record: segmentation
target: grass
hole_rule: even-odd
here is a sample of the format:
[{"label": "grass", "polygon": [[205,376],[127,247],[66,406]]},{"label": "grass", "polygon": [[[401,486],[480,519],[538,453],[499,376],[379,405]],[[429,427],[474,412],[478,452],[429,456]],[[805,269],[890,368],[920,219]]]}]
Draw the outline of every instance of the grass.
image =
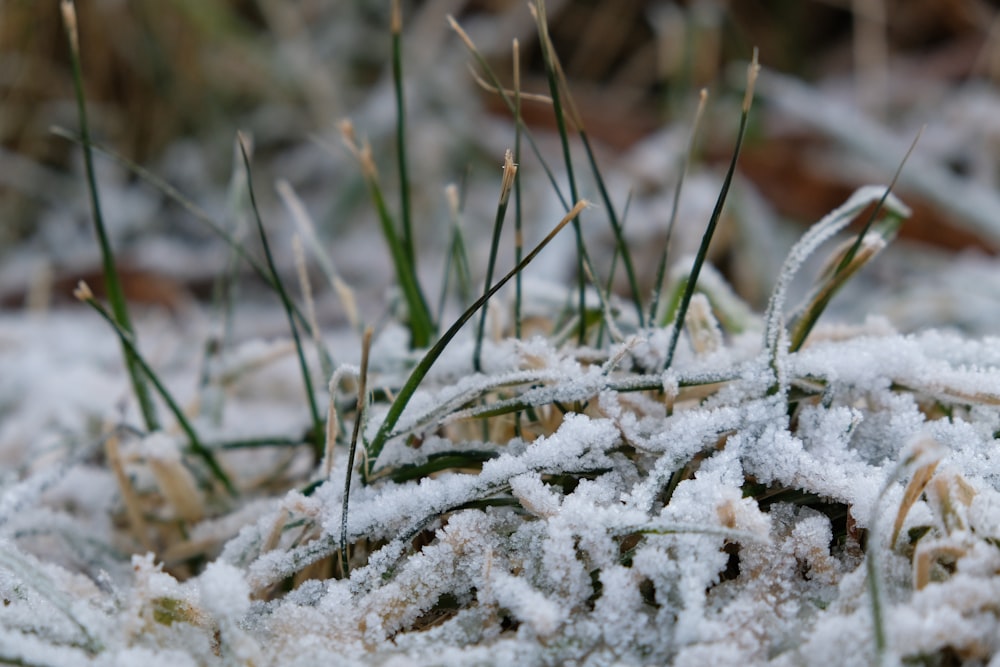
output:
[{"label": "grass", "polygon": [[[833,596],[857,549],[866,571],[872,653],[879,662],[906,651],[891,644],[886,625],[893,594],[916,594],[936,577],[946,582],[956,570],[948,564],[988,545],[986,526],[971,531],[973,484],[929,459],[901,424],[927,423],[940,438],[973,438],[962,426],[1000,401],[988,368],[974,367],[958,342],[943,360],[936,342],[915,338],[824,340],[816,326],[839,289],[890,242],[909,211],[886,187],[864,187],[803,235],[781,269],[766,313],[735,316],[706,262],[739,164],[758,68],[756,51],[750,63],[734,148],[692,266],[678,268],[665,286],[667,250],[706,97],[703,92],[676,187],[649,300],[643,302],[637,267],[554,46],[543,1],[533,7],[567,183],[559,184],[523,120],[518,42],[513,43],[514,91],[508,92],[456,20],[450,22],[511,114],[513,150],[505,154],[482,294],[473,300],[457,187],[449,191],[452,226],[445,276],[456,275],[460,314],[447,324],[448,278],[434,316],[416,267],[421,226],[410,199],[400,3],[393,2],[390,17],[392,83],[396,110],[395,158],[400,190],[399,212],[390,212],[370,144],[358,140],[349,121],[341,126],[346,145],[360,166],[404,303],[410,350],[378,348],[379,330],[363,327],[360,367],[332,363],[313,313],[304,247],[297,262],[306,305],[299,305],[278,271],[253,185],[249,146],[238,137],[248,196],[264,256],[262,261],[197,206],[142,168],[122,162],[216,231],[279,298],[294,345],[308,436],[281,435],[208,443],[137,347],[120,284],[109,290],[110,311],[82,284],[76,294],[107,322],[120,343],[145,426],[136,440],[147,443],[165,428],[181,431],[187,443],[170,473],[158,473],[153,452],[127,458],[117,437],[105,448],[135,541],[170,563],[169,573],[134,559],[134,577],[158,582],[130,593],[128,614],[146,620],[141,645],[176,650],[181,636],[254,664],[300,651],[309,632],[324,632],[329,652],[419,651],[418,642],[470,650],[510,644],[551,662],[671,661],[688,646],[670,639],[699,625],[704,609],[752,608],[785,633],[784,618],[769,605],[775,589]],[[570,224],[574,229],[577,271],[565,314],[552,314],[550,336],[525,338],[523,273]],[[589,206],[576,179],[575,145],[582,148],[616,244],[610,266],[594,266],[580,216]],[[66,1],[88,190],[108,284],[115,284],[115,258],[101,218],[71,3]],[[803,308],[786,315],[787,291],[806,259],[872,204],[875,210],[848,244],[835,250]],[[565,215],[526,253],[521,195],[525,178],[550,183]],[[94,655],[106,649],[47,578],[3,546],[3,564],[64,613],[80,634],[73,646]],[[851,513],[869,497],[825,476],[819,454],[831,450],[883,482],[870,517]],[[277,186],[325,275],[347,306],[352,297],[321,248],[290,185]],[[512,280],[516,289],[507,339],[485,343],[486,310]],[[908,363],[862,370],[831,364],[856,343],[877,357],[894,345]],[[515,265],[494,281],[511,196],[515,207]],[[204,592],[230,574],[241,588],[230,618]],[[606,287],[621,260],[632,306],[624,313]],[[891,577],[885,562],[907,558],[917,576],[912,591]],[[880,515],[909,476],[889,540]],[[712,642],[754,641],[730,618]],[[176,422],[165,427],[155,419],[149,383]],[[886,477],[880,447],[891,439],[901,462]],[[292,463],[301,445],[312,448],[307,472]],[[523,138],[540,158],[538,164],[520,164]],[[807,599],[802,615],[820,619],[827,608]],[[237,460],[265,448],[286,458]],[[318,369],[311,367],[305,337],[319,349]],[[234,641],[234,628],[261,630]],[[266,498],[266,511],[248,504]],[[454,360],[463,344],[473,352]]]}]

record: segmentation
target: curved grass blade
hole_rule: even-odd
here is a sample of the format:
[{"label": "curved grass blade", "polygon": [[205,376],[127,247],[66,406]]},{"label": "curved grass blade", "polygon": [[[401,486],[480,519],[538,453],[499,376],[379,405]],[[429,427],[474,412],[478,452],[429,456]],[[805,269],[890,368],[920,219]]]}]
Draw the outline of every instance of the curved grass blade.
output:
[{"label": "curved grass blade", "polygon": [[77,299],[86,303],[111,325],[122,345],[133,354],[139,368],[151,382],[174,416],[179,426],[188,438],[190,451],[203,460],[217,480],[221,482],[229,494],[236,498],[238,492],[209,449],[204,446],[190,422],[180,407],[152,369],[135,348],[131,333],[125,330],[103,306],[95,300],[92,290],[82,281],[73,294]]},{"label": "curved grass blade", "polygon": [[790,333],[789,350],[793,352],[801,348],[816,323],[836,293],[862,268],[878,255],[896,235],[904,220],[903,216],[891,213],[873,227],[860,248],[855,243],[842,256],[853,255],[851,262],[845,266],[841,261],[837,267],[814,293],[800,315],[793,320]]},{"label": "curved grass blade", "polygon": [[826,284],[821,287],[796,323],[791,336],[790,351],[796,351],[800,348],[820,316],[832,298],[854,273],[875,256],[895,235],[906,216],[902,215],[890,208],[887,217],[876,226],[877,240],[875,244],[865,244],[867,235],[885,204],[900,176],[903,168],[916,146],[923,132],[921,127],[899,165],[883,196],[876,205],[854,242],[844,254],[830,276]]},{"label": "curved grass blade", "polygon": [[765,326],[764,345],[771,355],[770,365],[775,374],[772,393],[779,391],[783,381],[779,359],[783,352],[782,342],[786,333],[783,314],[789,285],[807,258],[823,243],[849,224],[852,219],[873,202],[882,201],[884,207],[896,216],[905,217],[909,215],[909,209],[883,186],[865,186],[855,191],[842,205],[829,213],[811,227],[790,250],[781,268],[764,317]]}]

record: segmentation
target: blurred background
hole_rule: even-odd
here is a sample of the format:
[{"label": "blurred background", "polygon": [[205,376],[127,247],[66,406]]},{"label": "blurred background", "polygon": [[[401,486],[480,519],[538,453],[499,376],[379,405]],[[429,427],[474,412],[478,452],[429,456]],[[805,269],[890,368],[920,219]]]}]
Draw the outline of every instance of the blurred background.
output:
[{"label": "blurred background", "polygon": [[[984,0],[548,0],[551,34],[620,209],[633,193],[626,233],[638,249],[662,238],[699,88],[708,87],[710,98],[689,183],[683,195],[675,259],[697,244],[732,148],[749,53],[757,46],[763,66],[750,135],[713,259],[748,302],[764,303],[780,261],[793,239],[863,182],[887,183],[920,127],[927,127],[898,191],[916,212],[903,231],[903,256],[889,258],[860,284],[851,306],[888,313],[904,329],[933,322],[995,333],[999,281],[991,258],[1000,246],[1000,201],[997,197],[1000,117],[997,3]],[[255,182],[284,267],[292,270],[287,217],[274,193],[277,179],[288,181],[314,217],[320,237],[347,282],[378,303],[392,274],[386,262],[357,166],[340,144],[337,123],[348,117],[372,144],[388,192],[397,188],[393,163],[395,120],[390,73],[389,0],[129,0],[88,0],[78,3],[83,65],[94,139],[158,174],[219,220],[247,234],[232,141],[238,129],[253,137]],[[66,43],[57,0],[0,0],[0,302],[8,309],[59,303],[80,277],[96,278],[98,263],[78,148],[50,128],[77,129]],[[533,20],[523,0],[430,0],[403,2],[406,92],[416,218],[423,252],[439,257],[451,227],[442,187],[460,183],[471,241],[489,236],[503,151],[514,140],[509,115],[494,96],[477,85],[469,71],[470,56],[444,20],[455,15],[506,82],[511,81],[511,39],[520,40],[524,91],[547,93]],[[105,159],[97,160],[105,211],[133,301],[174,311],[207,296],[212,279],[226,264],[229,251],[206,228],[141,179]],[[559,217],[559,208],[535,163],[525,157],[522,173],[532,238],[539,238]],[[554,164],[560,163],[550,106],[526,103],[524,115]],[[540,277],[564,281],[574,266],[557,252]],[[594,247],[611,249],[611,236],[595,225]],[[944,266],[950,270],[926,285],[912,278]],[[324,315],[334,323],[342,317],[331,304]],[[955,304],[951,289],[962,291],[965,303]]]}]

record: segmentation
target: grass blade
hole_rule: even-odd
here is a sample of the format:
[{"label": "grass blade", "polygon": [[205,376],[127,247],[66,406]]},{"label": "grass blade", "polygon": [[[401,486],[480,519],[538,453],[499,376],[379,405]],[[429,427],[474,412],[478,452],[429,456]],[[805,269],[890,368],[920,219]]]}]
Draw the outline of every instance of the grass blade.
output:
[{"label": "grass blade", "polygon": [[[514,163],[520,165],[522,130],[521,104],[520,57],[519,41],[515,38],[512,44],[513,76],[514,86],[514,117],[515,121],[514,154]],[[514,256],[515,264],[519,263],[523,256],[523,229],[521,187],[521,179],[516,179],[515,184],[514,196],[515,200],[515,241]],[[523,294],[522,277],[519,273],[515,278],[514,337],[520,339],[522,335],[522,300]],[[520,423],[518,419],[515,427],[519,433]]]},{"label": "grass blade", "polygon": [[342,121],[341,131],[345,144],[359,162],[380,221],[384,238],[390,250],[398,281],[408,307],[409,322],[412,348],[423,348],[428,346],[434,334],[435,328],[429,308],[422,292],[413,262],[409,260],[406,248],[396,231],[393,219],[387,208],[378,177],[378,172],[373,159],[370,146],[366,143],[359,146],[354,135],[353,125],[348,121]]},{"label": "grass blade", "polygon": [[[70,49],[70,56],[83,154],[92,214],[101,253],[104,281],[115,322],[134,338],[134,333],[123,288],[118,274],[113,251],[105,227],[94,169],[80,55],[78,29],[75,6],[72,0],[62,0],[61,6],[63,21]],[[126,368],[147,429],[153,431],[160,429],[154,404],[134,352],[123,349]]]},{"label": "grass blade", "polygon": [[680,334],[690,302],[696,287],[699,275],[716,228],[732,181],[746,129],[753,96],[754,85],[759,72],[758,53],[755,47],[752,60],[748,67],[747,84],[735,146],[728,170],[693,265],[679,305],[673,319],[674,323],[663,366],[664,370],[671,366]]},{"label": "grass blade", "polygon": [[907,161],[914,150],[923,132],[921,127],[897,168],[892,179],[853,243],[843,255],[826,284],[821,287],[794,326],[790,342],[790,351],[796,351],[800,348],[829,302],[850,277],[875,256],[895,235],[905,216],[890,209],[889,213],[876,230],[878,237],[875,244],[865,244],[868,233],[879,214],[885,207],[886,201],[898,180]]},{"label": "grass blade", "polygon": [[121,343],[133,356],[139,369],[151,383],[167,405],[177,421],[179,426],[188,438],[191,452],[198,456],[203,460],[217,480],[221,482],[232,497],[239,495],[237,490],[216,460],[211,450],[205,447],[181,408],[150,366],[145,361],[139,353],[134,344],[131,333],[124,329],[104,307],[96,301],[92,292],[86,283],[81,282],[73,294],[77,299],[86,303],[111,325]]},{"label": "grass blade", "polygon": [[401,241],[409,263],[416,269],[416,257],[414,249],[411,219],[410,188],[406,147],[405,103],[402,68],[402,12],[399,0],[392,0],[391,11],[392,58],[392,70],[397,118],[396,144],[401,206],[402,237]]},{"label": "grass blade", "polygon": [[[511,150],[507,150],[505,154],[501,189],[493,229],[490,251],[484,285],[484,293],[488,291],[493,279],[496,257],[499,247],[500,236],[502,229],[510,196],[516,176],[518,167],[513,161]],[[481,359],[482,341],[485,330],[487,309],[483,308],[481,314],[474,351],[473,360],[473,367],[476,372],[481,372]]]},{"label": "grass blade", "polygon": [[245,138],[239,133],[239,142],[246,172],[248,192],[256,224],[263,247],[268,268],[272,276],[276,290],[284,307],[295,346],[313,426],[309,438],[314,450],[317,462],[322,457],[323,441],[325,432],[317,405],[310,372],[306,362],[298,327],[295,318],[292,303],[277,270],[256,201],[252,179],[252,172]]},{"label": "grass blade", "polygon": [[407,404],[432,366],[455,336],[485,303],[512,278],[523,270],[564,227],[575,219],[589,203],[582,199],[572,208],[544,239],[509,272],[495,284],[460,316],[427,352],[414,369],[392,403],[379,429],[371,443],[366,448],[366,467],[363,471],[363,479],[368,480],[371,474],[370,466],[374,465]]},{"label": "grass blade", "polygon": [[[556,122],[562,148],[563,158],[570,189],[570,195],[573,200],[578,200],[578,192],[573,168],[571,152],[559,88],[555,71],[555,53],[549,36],[544,1],[540,0],[537,5],[530,5],[536,21]],[[585,286],[585,274],[586,252],[579,220],[574,218],[573,226],[577,249],[578,311],[580,315],[577,339],[578,344],[583,344],[586,334],[586,318],[584,317],[586,301]],[[596,276],[596,272],[591,269],[590,273]]]},{"label": "grass blade", "polygon": [[452,224],[452,232],[445,264],[445,273],[442,281],[441,296],[439,303],[438,321],[442,320],[453,269],[455,274],[456,292],[459,302],[463,306],[471,302],[471,286],[472,282],[470,265],[461,224],[461,204],[457,185],[451,184],[444,189]]},{"label": "grass blade", "polygon": [[699,100],[691,130],[687,150],[680,162],[678,178],[674,191],[670,217],[668,223],[663,247],[656,273],[648,320],[651,326],[655,326],[657,313],[665,275],[670,244],[679,209],[680,198],[686,174],[694,153],[697,134],[707,101],[708,91],[703,88],[699,94]]},{"label": "grass blade", "polygon": [[[894,237],[902,224],[904,217],[897,214],[891,213],[872,228],[859,249],[856,243],[843,253],[842,258],[852,254],[852,260],[845,266],[841,260],[836,268],[814,293],[800,315],[793,320],[790,333],[789,350],[793,352],[801,348],[816,323],[834,296],[862,267],[866,265],[885,248]],[[865,231],[871,229],[866,224]]]},{"label": "grass blade", "polygon": [[367,401],[367,382],[368,366],[372,335],[372,329],[369,325],[363,334],[361,364],[359,377],[357,409],[349,450],[349,455],[345,478],[345,484],[343,498],[340,544],[342,573],[345,579],[349,577],[349,563],[347,529],[351,480],[352,479],[358,440],[364,418]]},{"label": "grass blade", "polygon": [[523,121],[519,109],[503,87],[499,79],[484,56],[479,51],[468,35],[450,14],[447,18],[450,26],[458,35],[490,80],[490,90],[497,93],[516,120],[518,126],[529,143],[533,153],[539,161],[552,187],[563,207],[568,210],[570,206],[561,189],[551,169],[542,154],[532,134]]}]

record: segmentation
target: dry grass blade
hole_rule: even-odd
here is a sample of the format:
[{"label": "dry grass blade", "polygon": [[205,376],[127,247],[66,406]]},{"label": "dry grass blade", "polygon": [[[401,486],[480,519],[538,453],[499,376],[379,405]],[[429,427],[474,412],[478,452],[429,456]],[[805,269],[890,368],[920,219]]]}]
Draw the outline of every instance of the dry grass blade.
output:
[{"label": "dry grass blade", "polygon": [[347,530],[350,492],[358,441],[364,419],[367,402],[367,381],[369,357],[372,337],[372,327],[367,327],[364,333],[362,343],[362,352],[358,386],[357,408],[352,433],[345,479],[342,507],[340,546],[342,571],[344,578],[348,577],[350,571]]},{"label": "dry grass blade", "polygon": [[913,505],[917,501],[931,479],[940,461],[932,460],[918,468],[914,473],[904,492],[894,523],[890,541],[890,548],[894,548],[906,517]]}]

